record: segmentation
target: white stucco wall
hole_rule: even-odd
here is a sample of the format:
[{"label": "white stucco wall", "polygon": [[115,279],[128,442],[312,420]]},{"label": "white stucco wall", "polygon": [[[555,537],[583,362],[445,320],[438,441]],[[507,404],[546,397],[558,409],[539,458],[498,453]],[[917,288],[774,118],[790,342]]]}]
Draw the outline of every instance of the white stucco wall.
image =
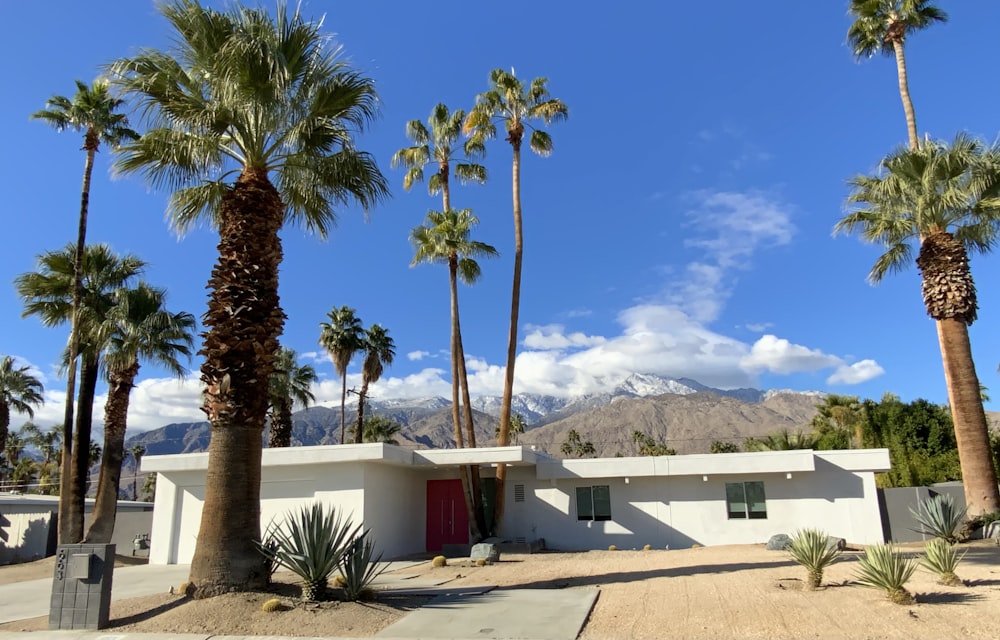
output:
[{"label": "white stucco wall", "polygon": [[372,531],[377,550],[382,550],[384,560],[422,552],[426,549],[426,487],[425,474],[417,469],[368,463],[365,468],[364,483],[365,502],[364,507],[364,526]]},{"label": "white stucco wall", "polygon": [[[549,548],[572,550],[607,548],[611,544],[628,549],[650,544],[655,548],[687,547],[696,542],[703,545],[762,543],[775,533],[794,534],[798,528],[814,527],[857,544],[882,542],[882,531],[875,490],[874,474],[870,471],[850,471],[837,466],[823,454],[815,455],[815,471],[772,473],[750,472],[735,474],[660,476],[621,476],[580,478],[563,476],[537,479],[530,469],[512,469],[508,487],[504,537],[532,539],[544,538]],[[729,519],[726,507],[726,482],[764,481],[767,510],[767,519]],[[577,521],[576,487],[609,485],[612,521]],[[514,489],[517,484],[525,485],[525,502],[514,502]],[[849,458],[833,456],[835,462]]]}]

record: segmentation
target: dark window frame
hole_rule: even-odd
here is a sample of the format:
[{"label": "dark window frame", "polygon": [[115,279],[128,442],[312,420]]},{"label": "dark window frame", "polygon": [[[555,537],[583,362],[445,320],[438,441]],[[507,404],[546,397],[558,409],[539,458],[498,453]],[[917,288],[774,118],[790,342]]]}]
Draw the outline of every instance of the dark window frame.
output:
[{"label": "dark window frame", "polygon": [[728,520],[742,520],[767,519],[767,508],[765,487],[763,481],[745,481],[741,482],[725,482],[725,493],[727,516]]},{"label": "dark window frame", "polygon": [[577,521],[612,521],[610,485],[591,485],[591,486],[576,487]]}]

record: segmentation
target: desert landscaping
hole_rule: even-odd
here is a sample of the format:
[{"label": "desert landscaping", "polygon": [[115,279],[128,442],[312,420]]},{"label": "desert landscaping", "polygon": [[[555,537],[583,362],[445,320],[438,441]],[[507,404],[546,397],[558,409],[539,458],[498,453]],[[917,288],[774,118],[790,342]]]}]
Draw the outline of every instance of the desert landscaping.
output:
[{"label": "desert landscaping", "polygon": [[[950,587],[938,583],[935,576],[920,568],[906,586],[918,599],[915,605],[894,605],[879,592],[853,583],[859,550],[848,549],[826,573],[820,590],[803,590],[805,570],[792,561],[787,552],[767,551],[763,545],[737,545],[676,550],[632,550],[542,553],[531,555],[506,555],[496,564],[481,567],[464,560],[450,560],[448,566],[433,568],[430,562],[401,570],[402,575],[436,579],[448,585],[493,585],[499,589],[597,589],[601,592],[580,637],[587,639],[650,638],[749,638],[788,639],[813,638],[887,639],[996,638],[1000,632],[1000,546],[989,540],[960,545],[967,553],[957,572],[966,585]],[[234,594],[201,601],[171,594],[166,584],[163,594],[114,602],[111,609],[112,630],[119,631],[256,635],[336,636],[369,637],[430,600],[425,596],[404,596],[382,591],[374,603],[301,603],[294,576],[279,572],[271,594]],[[49,576],[52,560],[0,568],[0,585]],[[0,631],[26,631],[46,629],[47,619],[37,618],[0,625]],[[281,611],[264,613],[261,603],[277,596],[285,605]],[[922,544],[903,545],[906,552],[920,553]]]}]

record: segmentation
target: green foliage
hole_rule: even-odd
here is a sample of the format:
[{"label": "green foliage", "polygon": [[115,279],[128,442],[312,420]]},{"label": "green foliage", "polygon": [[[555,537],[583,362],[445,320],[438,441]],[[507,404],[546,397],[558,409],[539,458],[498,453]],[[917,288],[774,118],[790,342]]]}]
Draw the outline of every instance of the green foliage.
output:
[{"label": "green foliage", "polygon": [[946,408],[921,399],[908,403],[901,402],[899,398],[887,393],[879,402],[866,400],[862,403],[865,416],[864,433],[864,446],[890,449],[891,470],[877,475],[878,485],[884,488],[914,486],[925,486],[936,483],[962,479],[951,414]]},{"label": "green foliage", "polygon": [[372,414],[364,417],[363,427],[364,431],[364,442],[370,442],[398,445],[399,443],[396,437],[403,429],[403,425],[396,421],[385,416]]},{"label": "green foliage", "polygon": [[759,451],[776,451],[793,450],[816,449],[817,438],[813,434],[805,433],[800,430],[794,432],[785,429],[769,434],[761,439],[750,437],[745,440],[743,448],[746,452]]},{"label": "green foliage", "polygon": [[920,565],[939,576],[940,582],[950,586],[961,586],[962,582],[955,573],[958,565],[966,553],[959,554],[955,546],[942,539],[938,538],[929,542],[925,548],[925,553],[920,561]]},{"label": "green foliage", "polygon": [[793,538],[789,547],[789,551],[793,559],[807,570],[807,577],[806,586],[810,589],[816,589],[821,585],[824,570],[837,559],[841,551],[837,546],[829,544],[829,536],[824,532],[817,529],[803,529],[798,531]]},{"label": "green foliage", "polygon": [[638,452],[640,456],[672,456],[677,454],[676,450],[667,446],[663,443],[657,442],[654,438],[639,431],[635,430],[632,435],[632,441],[638,445]]},{"label": "green foliage", "polygon": [[438,555],[433,558],[432,563],[432,567],[438,568],[447,566],[447,558],[442,555]]},{"label": "green foliage", "polygon": [[560,448],[563,455],[574,457],[596,456],[596,449],[591,441],[583,441],[577,430],[571,429],[567,434],[566,440],[562,444]]},{"label": "green foliage", "polygon": [[612,544],[613,545],[609,545],[608,550],[609,551],[616,551],[618,550],[617,546]]},{"label": "green foliage", "polygon": [[910,513],[920,526],[915,531],[925,535],[931,535],[950,544],[956,543],[959,538],[958,534],[965,520],[966,509],[957,510],[953,498],[947,494],[940,494],[922,501],[916,510],[910,507]]},{"label": "green foliage", "polygon": [[263,543],[258,543],[258,548],[265,557],[287,568],[303,580],[303,597],[307,600],[321,600],[326,598],[329,575],[340,566],[344,555],[351,544],[358,536],[361,527],[352,525],[333,510],[319,503],[314,503],[289,514],[281,524],[273,529],[273,547],[269,548]]},{"label": "green foliage", "polygon": [[650,551],[652,548],[650,544],[645,544],[643,547],[643,551]]},{"label": "green foliage", "polygon": [[733,442],[714,440],[710,446],[710,453],[716,454],[717,453],[735,453],[740,452],[740,446]]},{"label": "green foliage", "polygon": [[379,565],[383,553],[374,554],[374,544],[368,531],[354,538],[345,550],[340,565],[341,576],[343,576],[342,588],[345,600],[352,601],[374,599],[370,597],[370,586],[374,579],[386,569],[387,565]]},{"label": "green foliage", "polygon": [[866,548],[863,557],[858,560],[859,568],[855,576],[859,584],[866,587],[883,590],[891,601],[898,604],[913,604],[913,597],[905,588],[905,584],[911,577],[917,566],[917,561],[895,550],[891,545],[879,544]]}]

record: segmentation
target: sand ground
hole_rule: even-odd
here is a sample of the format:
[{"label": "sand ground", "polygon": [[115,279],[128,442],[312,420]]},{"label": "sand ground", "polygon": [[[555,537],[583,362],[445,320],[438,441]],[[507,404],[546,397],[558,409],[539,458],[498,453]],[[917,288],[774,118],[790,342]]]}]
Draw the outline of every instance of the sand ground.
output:
[{"label": "sand ground", "polygon": [[[789,559],[788,553],[766,551],[762,545],[740,545],[680,550],[560,552],[504,556],[498,564],[482,567],[454,561],[442,569],[424,565],[403,570],[406,575],[422,574],[460,585],[494,584],[499,588],[600,589],[600,596],[581,636],[586,640],[672,637],[702,639],[766,638],[771,639],[827,638],[928,640],[942,638],[995,639],[1000,636],[1000,548],[988,540],[961,545],[968,552],[958,571],[967,586],[949,587],[937,583],[935,576],[919,568],[907,586],[917,599],[916,605],[900,606],[886,601],[879,592],[852,583],[859,552],[847,551],[826,573],[821,590],[803,591],[804,570]],[[124,631],[205,633],[243,635],[371,636],[425,602],[428,598],[381,595],[375,603],[300,603],[294,576],[280,574],[272,594],[233,594],[200,602],[168,593],[112,603],[112,628]],[[0,568],[0,584],[51,575],[50,560]],[[0,630],[44,630],[45,618],[2,624]],[[262,601],[279,597],[287,608],[274,614],[261,612]],[[907,545],[906,552],[919,553],[919,545]]]}]

